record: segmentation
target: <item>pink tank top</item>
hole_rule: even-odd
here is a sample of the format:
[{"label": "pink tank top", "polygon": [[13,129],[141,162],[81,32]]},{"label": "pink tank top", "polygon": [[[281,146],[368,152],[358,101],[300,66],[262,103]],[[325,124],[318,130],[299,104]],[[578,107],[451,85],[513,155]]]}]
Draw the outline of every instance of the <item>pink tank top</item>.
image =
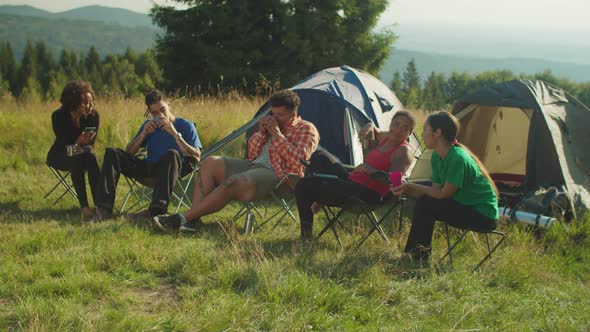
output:
[{"label": "pink tank top", "polygon": [[[386,139],[370,152],[365,158],[365,163],[379,170],[387,172],[389,171],[391,164],[390,155],[402,145],[409,145],[406,141],[385,151],[379,151],[380,147],[385,144],[388,140]],[[354,171],[349,174],[348,180],[365,185],[369,188],[378,193],[382,197],[386,195],[389,191],[389,187],[371,179],[367,173]]]}]

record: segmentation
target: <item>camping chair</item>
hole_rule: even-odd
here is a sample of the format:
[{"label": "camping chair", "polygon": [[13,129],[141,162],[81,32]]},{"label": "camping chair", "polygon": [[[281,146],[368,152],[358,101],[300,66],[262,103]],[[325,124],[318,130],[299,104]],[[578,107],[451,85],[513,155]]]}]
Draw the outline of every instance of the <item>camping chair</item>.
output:
[{"label": "camping chair", "polygon": [[[121,214],[128,213],[138,212],[146,209],[150,202],[151,202],[155,178],[136,179],[122,175],[130,188],[124,199],[120,212]],[[193,157],[184,156],[182,168],[171,195],[171,202],[175,208],[174,213],[178,213],[179,209],[183,206],[188,209],[191,205],[191,199],[188,193],[190,185],[198,169],[196,161]],[[133,197],[133,201],[128,207],[127,205]]]},{"label": "camping chair", "polygon": [[64,191],[53,203],[54,205],[58,203],[65,195],[69,193],[73,197],[77,199],[77,195],[73,188],[73,184],[71,180],[71,176],[69,171],[61,170],[55,168],[51,166],[47,165],[58,181],[45,195],[44,198],[45,199],[55,191],[60,185],[64,187]]},{"label": "camping chair", "polygon": [[232,223],[245,215],[259,215],[261,222],[258,222],[255,217],[253,220],[252,230],[258,229],[262,229],[264,225],[276,219],[276,221],[271,229],[272,231],[282,222],[285,217],[289,216],[293,221],[297,223],[297,220],[292,210],[295,202],[295,198],[293,194],[294,189],[299,177],[297,174],[288,174],[280,179],[279,183],[275,186],[270,194],[270,201],[279,206],[279,210],[269,216],[265,215],[268,209],[268,205],[265,205],[264,213],[256,206],[255,202],[242,202],[242,206],[232,219]]},{"label": "camping chair", "polygon": [[[469,232],[476,233],[484,234],[486,241],[487,254],[481,259],[477,265],[473,270],[474,271],[478,270],[484,262],[491,258],[492,255],[498,247],[502,244],[506,237],[506,233],[495,230],[487,231],[483,231],[471,229],[467,229],[461,230],[459,237],[451,244],[449,228],[448,224],[444,223],[445,229],[445,234],[447,245],[447,251],[440,260],[441,263],[448,255],[450,265],[452,270],[454,270],[453,251],[456,247],[465,237]],[[490,235],[494,235],[499,237],[499,239],[493,247],[491,246],[490,239]],[[473,238],[475,239],[475,235]]]},{"label": "camping chair", "polygon": [[[382,227],[383,224],[394,211],[399,204],[399,209],[400,227],[403,208],[403,204],[406,198],[402,197],[397,198],[389,193],[380,203],[376,204],[367,203],[353,196],[349,197],[344,203],[338,206],[322,206],[323,211],[325,216],[328,221],[324,228],[320,232],[317,237],[319,239],[329,228],[342,248],[343,245],[335,225],[343,226],[342,215],[347,212],[358,216],[357,220],[364,216],[369,220],[372,226],[368,232],[356,246],[358,249],[376,230],[383,240],[389,244],[389,240],[385,232]],[[379,219],[376,214],[375,211],[386,206],[385,212]],[[335,212],[335,208],[339,208],[338,212]]]}]

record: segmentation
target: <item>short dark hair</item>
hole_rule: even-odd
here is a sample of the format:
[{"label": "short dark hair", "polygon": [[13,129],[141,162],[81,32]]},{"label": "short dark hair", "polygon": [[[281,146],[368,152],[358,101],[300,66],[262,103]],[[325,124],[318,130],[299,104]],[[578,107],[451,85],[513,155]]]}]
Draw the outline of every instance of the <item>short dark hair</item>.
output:
[{"label": "short dark hair", "polygon": [[271,107],[280,107],[284,106],[291,112],[296,112],[300,104],[300,100],[298,95],[294,92],[290,90],[286,89],[278,92],[273,95],[270,99],[270,103]]},{"label": "short dark hair", "polygon": [[147,94],[145,96],[145,105],[147,106],[147,110],[145,111],[144,116],[147,116],[149,113],[149,106],[153,104],[157,103],[163,100],[164,99],[164,95],[161,91],[156,89],[151,91]]},{"label": "short dark hair", "polygon": [[145,103],[148,107],[153,104],[161,101],[165,98],[164,97],[163,93],[159,90],[152,90],[152,91],[145,95]]}]

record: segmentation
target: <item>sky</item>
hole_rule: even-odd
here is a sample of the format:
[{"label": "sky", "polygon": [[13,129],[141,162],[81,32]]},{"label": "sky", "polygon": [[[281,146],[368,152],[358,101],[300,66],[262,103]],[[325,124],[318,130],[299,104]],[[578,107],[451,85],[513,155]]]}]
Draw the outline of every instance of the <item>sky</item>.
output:
[{"label": "sky", "polygon": [[[504,26],[516,26],[532,28],[575,30],[590,31],[590,20],[588,16],[590,12],[590,0],[441,0],[390,0],[389,7],[383,14],[378,25],[382,27],[392,24],[422,24],[427,23],[462,24]],[[0,0],[0,4],[20,5],[25,4],[50,11],[57,12],[88,5],[99,5],[123,8],[139,12],[146,13],[155,1],[160,4],[176,4],[168,0]]]}]

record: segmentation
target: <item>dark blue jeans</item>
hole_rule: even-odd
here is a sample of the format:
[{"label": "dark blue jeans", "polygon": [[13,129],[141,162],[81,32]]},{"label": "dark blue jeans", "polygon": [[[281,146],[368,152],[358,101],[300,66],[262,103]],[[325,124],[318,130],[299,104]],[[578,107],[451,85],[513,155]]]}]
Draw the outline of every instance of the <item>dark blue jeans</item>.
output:
[{"label": "dark blue jeans", "polygon": [[451,226],[461,229],[469,229],[482,232],[495,230],[497,226],[497,220],[488,218],[482,215],[470,206],[463,205],[452,199],[436,199],[426,195],[418,197],[414,210],[411,229],[406,244],[405,251],[416,259],[427,260],[431,254],[432,246],[432,240],[434,225],[436,220],[444,222]]}]

